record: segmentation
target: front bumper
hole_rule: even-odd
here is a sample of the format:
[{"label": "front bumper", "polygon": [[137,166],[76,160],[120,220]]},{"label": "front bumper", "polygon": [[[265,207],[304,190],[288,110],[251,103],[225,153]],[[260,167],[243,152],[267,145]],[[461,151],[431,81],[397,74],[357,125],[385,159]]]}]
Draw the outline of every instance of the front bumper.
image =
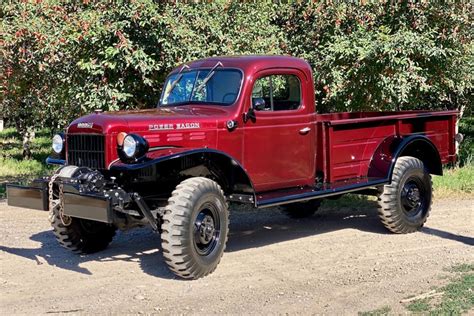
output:
[{"label": "front bumper", "polygon": [[7,184],[7,201],[8,205],[13,206],[38,210],[48,211],[48,186],[46,181],[39,180],[35,180],[30,186],[23,186],[15,184]]},{"label": "front bumper", "polygon": [[[64,215],[85,219],[107,223],[113,223],[114,218],[112,202],[110,195],[90,193],[81,193],[71,184],[63,183],[63,195]],[[27,186],[12,184],[7,184],[7,201],[8,205],[13,206],[38,210],[49,211],[48,179],[39,179]]]}]

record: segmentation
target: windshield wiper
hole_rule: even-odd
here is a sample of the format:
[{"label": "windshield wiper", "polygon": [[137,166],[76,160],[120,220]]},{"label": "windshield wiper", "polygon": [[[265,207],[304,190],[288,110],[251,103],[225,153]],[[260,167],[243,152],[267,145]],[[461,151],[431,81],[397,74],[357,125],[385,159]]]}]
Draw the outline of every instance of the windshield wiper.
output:
[{"label": "windshield wiper", "polygon": [[198,86],[193,91],[190,97],[190,100],[192,100],[194,95],[198,92],[199,92],[205,87],[207,83],[215,73],[215,69],[218,67],[223,67],[223,65],[219,60],[214,67],[210,70],[208,74]]},{"label": "windshield wiper", "polygon": [[[165,90],[165,92],[164,96],[168,96],[173,90],[182,78],[183,76],[182,72],[185,68],[189,69],[190,68],[188,65],[184,64],[182,68],[181,68],[177,74],[178,75],[176,79],[171,85],[169,88],[167,94]],[[161,102],[160,103],[162,106]]]}]

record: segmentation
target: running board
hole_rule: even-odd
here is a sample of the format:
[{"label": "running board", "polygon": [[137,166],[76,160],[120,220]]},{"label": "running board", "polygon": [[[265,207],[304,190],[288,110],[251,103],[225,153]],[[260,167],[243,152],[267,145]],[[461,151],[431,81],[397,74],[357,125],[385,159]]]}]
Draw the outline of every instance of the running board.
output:
[{"label": "running board", "polygon": [[385,184],[389,182],[387,179],[381,179],[379,178],[375,179],[362,178],[348,181],[342,181],[330,184],[320,184],[313,187],[302,187],[290,189],[273,191],[256,194],[256,206],[259,208],[263,208],[286,204],[307,201],[314,199],[323,198],[348,193],[364,190],[368,188]]}]

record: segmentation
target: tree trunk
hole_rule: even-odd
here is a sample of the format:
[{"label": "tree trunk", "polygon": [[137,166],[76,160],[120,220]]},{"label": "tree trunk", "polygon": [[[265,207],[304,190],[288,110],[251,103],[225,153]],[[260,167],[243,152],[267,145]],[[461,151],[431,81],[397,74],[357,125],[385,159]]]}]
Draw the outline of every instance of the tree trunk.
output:
[{"label": "tree trunk", "polygon": [[34,137],[34,132],[28,129],[26,129],[24,134],[22,135],[23,139],[23,151],[22,156],[23,154],[23,159],[28,159],[28,160],[32,158],[31,145],[31,141]]},{"label": "tree trunk", "polygon": [[16,117],[15,122],[16,129],[22,140],[22,150],[23,148],[22,155],[24,160],[27,159],[31,159],[32,157],[31,144],[32,138],[33,140],[35,134],[34,132],[34,128],[30,126],[29,125],[28,121],[25,116],[20,114]]}]

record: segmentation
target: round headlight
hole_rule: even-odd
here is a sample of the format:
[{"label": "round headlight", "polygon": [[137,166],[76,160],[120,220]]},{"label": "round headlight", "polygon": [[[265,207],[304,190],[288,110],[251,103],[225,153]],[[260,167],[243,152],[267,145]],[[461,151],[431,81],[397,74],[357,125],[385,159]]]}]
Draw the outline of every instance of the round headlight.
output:
[{"label": "round headlight", "polygon": [[59,154],[61,153],[63,149],[64,143],[62,136],[58,134],[57,134],[53,137],[52,142],[52,148],[55,153]]},{"label": "round headlight", "polygon": [[146,154],[149,148],[149,145],[146,139],[139,135],[133,134],[119,133],[117,136],[117,152],[120,159],[124,162],[129,163],[133,163],[141,161],[146,157]]},{"label": "round headlight", "polygon": [[133,158],[136,153],[137,146],[137,142],[136,141],[132,135],[127,135],[123,140],[123,151],[125,155],[129,158]]}]

